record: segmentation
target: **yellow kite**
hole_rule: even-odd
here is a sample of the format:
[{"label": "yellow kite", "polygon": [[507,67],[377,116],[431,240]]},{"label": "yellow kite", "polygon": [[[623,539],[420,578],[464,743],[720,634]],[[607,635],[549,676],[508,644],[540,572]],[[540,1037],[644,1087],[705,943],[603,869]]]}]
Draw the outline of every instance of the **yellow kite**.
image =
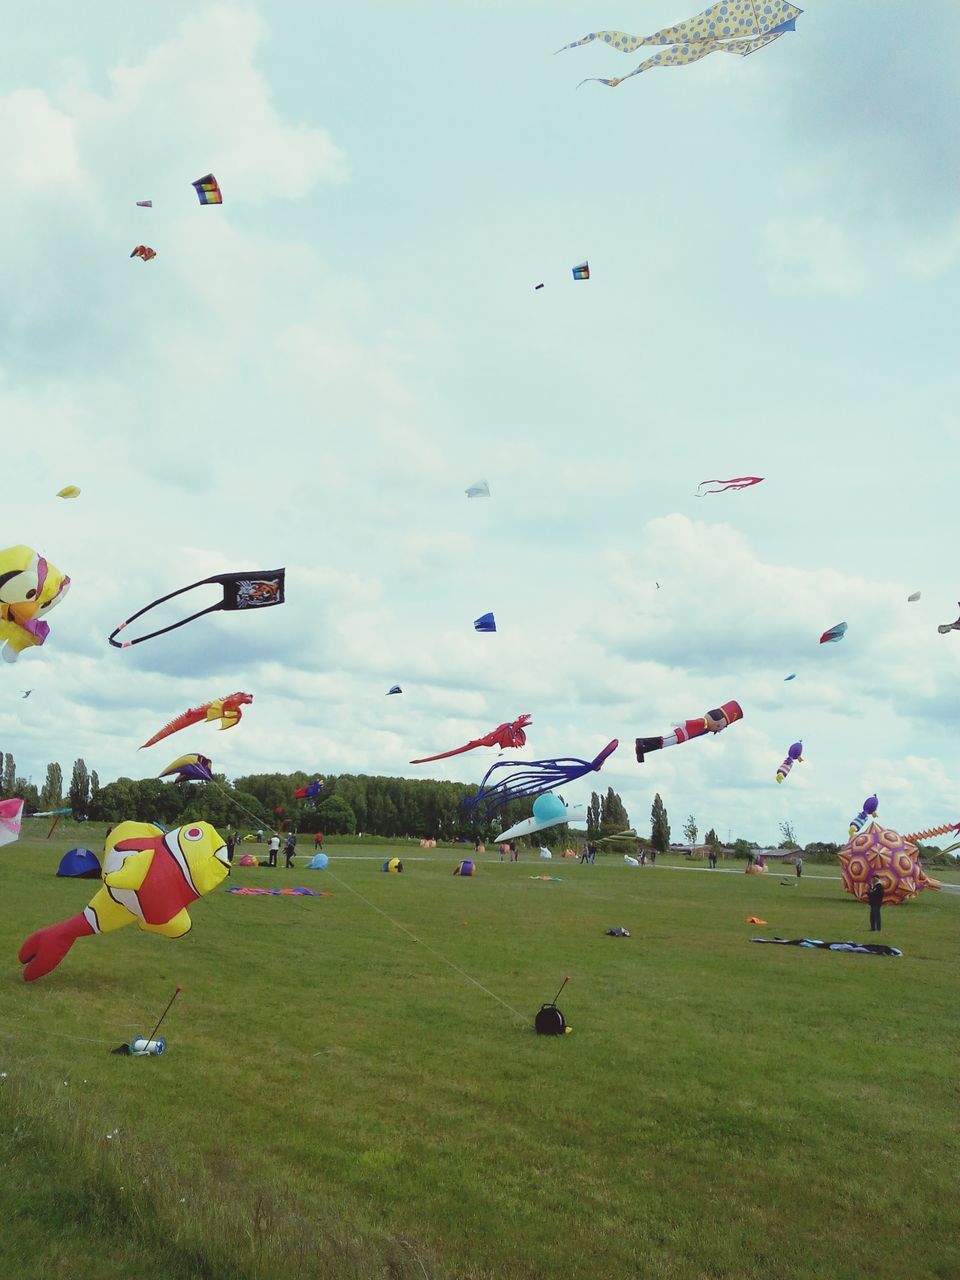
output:
[{"label": "yellow kite", "polygon": [[610,87],[615,87],[623,81],[655,66],[678,66],[694,62],[717,50],[746,56],[770,44],[786,32],[795,30],[796,19],[803,11],[785,0],[727,0],[727,2],[712,5],[700,14],[648,36],[635,36],[619,31],[602,31],[591,33],[563,49],[571,49],[599,40],[624,53],[632,53],[644,46],[665,46],[623,77],[597,80]]}]

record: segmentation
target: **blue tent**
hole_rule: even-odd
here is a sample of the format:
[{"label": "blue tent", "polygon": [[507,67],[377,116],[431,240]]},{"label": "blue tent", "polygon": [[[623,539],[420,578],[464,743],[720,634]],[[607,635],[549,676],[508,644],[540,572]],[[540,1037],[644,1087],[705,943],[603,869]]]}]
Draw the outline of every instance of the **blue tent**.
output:
[{"label": "blue tent", "polygon": [[68,851],[62,858],[56,875],[62,877],[99,879],[101,875],[101,866],[95,854],[87,848],[78,847]]}]

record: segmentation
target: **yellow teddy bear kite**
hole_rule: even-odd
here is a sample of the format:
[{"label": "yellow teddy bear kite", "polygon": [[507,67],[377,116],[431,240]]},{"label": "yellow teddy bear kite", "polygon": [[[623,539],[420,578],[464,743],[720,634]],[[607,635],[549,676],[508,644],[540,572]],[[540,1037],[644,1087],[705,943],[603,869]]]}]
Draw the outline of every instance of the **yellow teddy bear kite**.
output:
[{"label": "yellow teddy bear kite", "polygon": [[14,662],[24,649],[43,644],[50,629],[44,617],[65,596],[71,580],[31,548],[21,545],[0,550],[0,654],[6,662]]}]

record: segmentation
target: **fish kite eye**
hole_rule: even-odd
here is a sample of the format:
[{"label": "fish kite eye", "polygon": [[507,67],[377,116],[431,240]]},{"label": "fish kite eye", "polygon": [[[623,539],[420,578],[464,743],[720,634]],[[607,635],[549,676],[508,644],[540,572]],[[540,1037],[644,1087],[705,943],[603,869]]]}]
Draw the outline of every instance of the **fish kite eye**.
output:
[{"label": "fish kite eye", "polygon": [[184,839],[193,842],[201,841],[203,837],[203,831],[197,827],[190,827],[183,830]]}]

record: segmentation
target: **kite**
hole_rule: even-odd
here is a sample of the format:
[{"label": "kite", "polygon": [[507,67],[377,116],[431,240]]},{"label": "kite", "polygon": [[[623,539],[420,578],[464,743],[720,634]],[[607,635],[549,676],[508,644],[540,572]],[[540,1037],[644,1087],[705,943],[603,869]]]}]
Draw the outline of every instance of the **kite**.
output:
[{"label": "kite", "polygon": [[907,602],[918,602],[921,598],[921,591],[917,591],[910,594],[907,598]]},{"label": "kite", "polygon": [[535,286],[535,291],[544,288],[544,284],[542,282]]},{"label": "kite", "polygon": [[130,258],[138,258],[146,262],[158,256],[155,250],[145,245],[140,244],[136,246],[134,250],[130,253]]},{"label": "kite", "polygon": [[821,636],[819,642],[821,645],[825,643],[837,643],[842,639],[848,628],[847,622],[842,622],[824,632]]},{"label": "kite", "polygon": [[465,491],[467,498],[482,497],[490,497],[490,492],[489,483],[485,480],[481,480],[467,487]]},{"label": "kite", "polygon": [[532,717],[528,714],[523,714],[514,721],[503,723],[482,737],[470,741],[461,747],[427,757],[410,760],[411,764],[425,763],[463,753],[482,746],[498,746],[502,749],[523,747],[526,742],[525,726],[531,723]]},{"label": "kite", "polygon": [[731,724],[743,718],[743,711],[737,702],[732,701],[722,705],[699,718],[685,721],[683,725],[675,727],[672,732],[661,737],[637,737],[636,742],[636,756],[638,763],[644,763],[645,754],[704,735],[708,732],[716,734],[720,732]]},{"label": "kite", "polygon": [[0,847],[14,842],[19,838],[23,813],[24,801],[17,798],[0,800]]},{"label": "kite", "polygon": [[947,823],[939,826],[908,834],[903,837],[904,841],[915,842],[925,839],[932,838],[949,833],[960,834],[960,824],[955,824]]},{"label": "kite", "polygon": [[155,824],[127,821],[115,826],[105,841],[101,888],[82,912],[62,922],[37,930],[26,939],[18,952],[25,982],[33,981],[54,970],[78,938],[111,932],[137,921],[141,930],[171,938],[182,938],[192,927],[187,907],[200,896],[213,890],[230,872],[225,843],[211,824],[200,822],[183,826],[165,833]]},{"label": "kite", "polygon": [[153,204],[152,200],[144,200],[140,201],[135,201],[137,207],[152,208]]},{"label": "kite", "polygon": [[322,788],[323,784],[322,780],[317,779],[312,782],[294,791],[293,796],[297,799],[313,798],[319,793]]},{"label": "kite", "polygon": [[142,744],[141,749],[154,745],[162,739],[191,725],[205,721],[221,720],[220,727],[221,731],[234,727],[242,717],[241,706],[251,704],[253,700],[252,694],[238,692],[225,697],[215,699],[196,708],[190,709],[171,721],[146,742]]},{"label": "kite", "polygon": [[81,491],[80,488],[74,485],[68,485],[58,491],[56,496],[63,499],[72,499],[78,497]]},{"label": "kite", "polygon": [[784,678],[784,682],[788,682],[794,680],[796,677],[796,673],[792,673]]},{"label": "kite", "polygon": [[587,827],[586,815],[582,805],[569,808],[561,798],[550,793],[539,795],[534,801],[531,818],[521,821],[495,837],[495,843],[534,833],[556,825],[567,824],[583,830]]},{"label": "kite", "polygon": [[205,205],[222,204],[222,192],[213,174],[210,173],[192,183],[197,193],[200,204]]},{"label": "kite", "polygon": [[799,741],[792,744],[788,750],[787,756],[778,768],[776,775],[776,781],[781,784],[789,774],[794,764],[802,762],[802,742]]},{"label": "kite", "polygon": [[928,877],[919,860],[916,843],[893,830],[885,828],[874,820],[856,833],[838,853],[842,878],[845,890],[860,901],[866,901],[869,889],[875,879],[879,879],[884,888],[883,904],[899,904],[928,888],[940,890],[940,883]]},{"label": "kite", "polygon": [[30,547],[19,545],[0,550],[0,643],[3,660],[14,662],[22,651],[31,646],[41,646],[49,635],[49,625],[43,619],[63,598],[69,588],[70,579]]},{"label": "kite", "polygon": [[944,635],[953,630],[960,630],[960,616],[956,621],[950,624],[940,624],[937,628],[939,634]]},{"label": "kite", "polygon": [[31,694],[33,690],[31,689],[22,692],[22,698],[24,699],[28,698]]},{"label": "kite", "polygon": [[493,763],[484,776],[475,795],[466,798],[463,803],[466,809],[476,814],[485,823],[510,800],[536,796],[581,778],[591,771],[598,772],[606,760],[618,747],[620,741],[613,739],[591,762],[574,757],[521,762],[518,766],[504,761]]},{"label": "kite", "polygon": [[333,896],[331,892],[318,891],[308,888],[300,887],[271,888],[247,886],[233,886],[225,890],[229,893],[242,896]]},{"label": "kite", "polygon": [[816,948],[839,952],[900,957],[903,953],[899,949],[879,944],[860,944],[849,941],[843,942],[828,942],[806,938],[800,939],[790,939],[778,938],[769,939],[756,937],[750,939],[751,942],[794,946],[805,948]]},{"label": "kite", "polygon": [[[127,648],[179,628],[207,614],[217,611],[238,611],[270,607],[284,603],[284,588],[285,568],[267,571],[251,571],[213,575],[160,597],[132,615],[116,627],[107,639],[114,648]],[[120,642],[114,638],[130,624],[159,605],[171,599],[207,584],[217,584],[223,587],[223,599],[179,621],[132,640]]]},{"label": "kite", "polygon": [[402,694],[402,688],[398,685],[393,685],[387,692],[386,696]]},{"label": "kite", "polygon": [[772,43],[785,33],[793,31],[802,10],[784,0],[726,0],[726,3],[712,5],[702,13],[648,36],[635,36],[619,31],[602,31],[591,33],[556,52],[577,48],[598,39],[621,52],[630,54],[645,46],[667,46],[642,62],[632,71],[621,77],[606,79],[597,78],[597,82],[612,87],[655,66],[677,66],[690,64],[717,50],[745,57]]},{"label": "kite", "polygon": [[586,261],[572,268],[572,276],[575,281],[590,280],[590,274],[589,263]]},{"label": "kite", "polygon": [[474,623],[475,630],[479,632],[495,632],[497,631],[494,615],[491,611],[477,619]]},{"label": "kite", "polygon": [[852,838],[869,820],[873,819],[878,807],[878,799],[876,795],[873,795],[864,801],[861,811],[857,817],[851,821],[848,831],[848,835]]},{"label": "kite", "polygon": [[402,873],[404,868],[401,860],[395,857],[384,862],[381,868],[382,872],[393,874]]},{"label": "kite", "polygon": [[708,489],[705,495],[698,493],[694,496],[700,497],[732,490],[741,490],[764,481],[764,477],[743,476],[724,480],[703,480],[698,486],[698,490],[707,485],[716,485],[721,487],[714,489]]},{"label": "kite", "polygon": [[207,782],[214,782],[211,760],[203,755],[191,753],[177,759],[158,775],[161,778],[177,775],[175,779],[177,783],[185,783],[190,781]]}]

